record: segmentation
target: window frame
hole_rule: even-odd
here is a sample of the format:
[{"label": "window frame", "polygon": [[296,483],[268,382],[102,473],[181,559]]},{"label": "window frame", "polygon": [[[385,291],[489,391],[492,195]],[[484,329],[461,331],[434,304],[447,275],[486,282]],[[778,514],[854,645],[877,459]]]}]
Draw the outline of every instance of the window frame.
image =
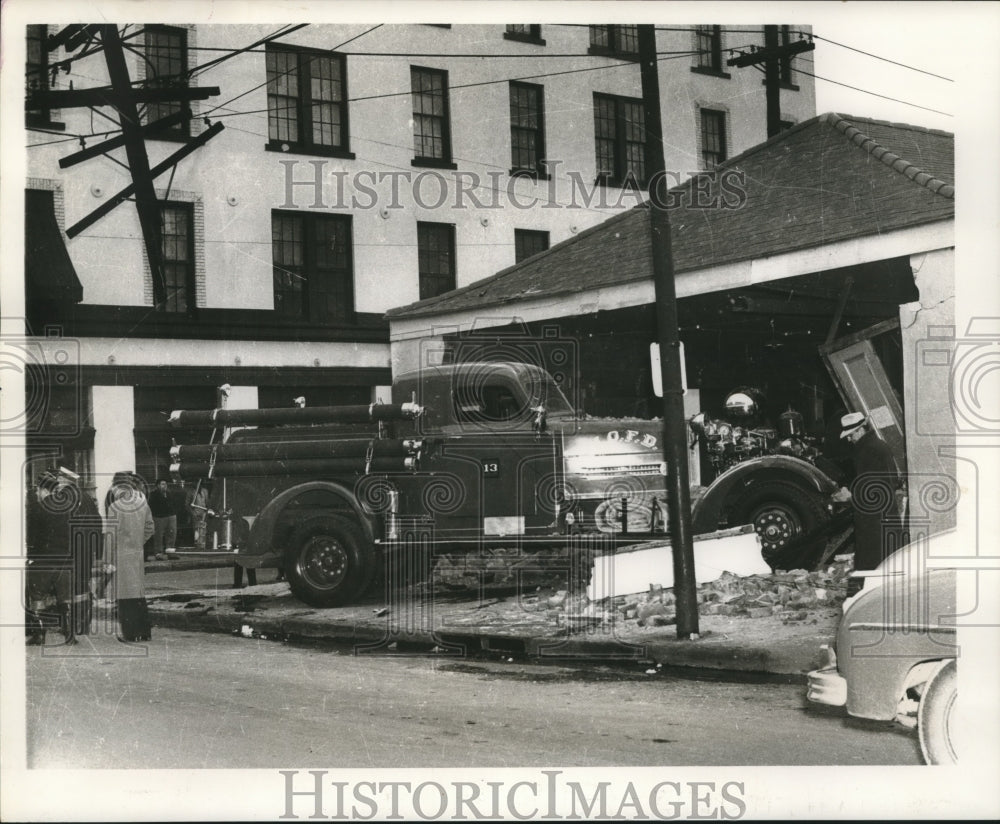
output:
[{"label": "window frame", "polygon": [[[695,51],[699,53],[695,55],[695,65],[691,66],[691,71],[697,73],[731,80],[731,74],[724,69],[722,57],[724,50],[722,40],[722,25],[711,25],[697,25],[693,29]],[[711,41],[710,59],[708,64],[702,62],[706,56],[701,49],[703,37],[709,37]],[[713,31],[706,33],[708,29]]]},{"label": "window frame", "polygon": [[[302,210],[271,209],[273,312],[284,318],[318,324],[353,325],[356,321],[355,292],[354,285],[353,220],[351,215],[322,213]],[[293,264],[279,263],[275,254],[275,221],[279,218],[285,220],[301,221],[302,265],[296,270],[292,268]],[[318,239],[318,226],[321,222],[344,227],[346,246],[344,267],[321,267],[317,261]],[[277,284],[275,278],[277,268],[293,274],[300,273],[303,281],[301,310],[296,313],[285,311],[279,305]],[[325,314],[318,298],[321,294],[339,291],[344,295],[343,310],[331,314]],[[318,283],[321,276],[328,279],[325,284]],[[332,280],[338,277],[342,280],[338,284]]]},{"label": "window frame", "polygon": [[[298,140],[294,141],[272,137],[272,97],[278,97],[277,92],[272,90],[270,77],[265,84],[267,103],[268,137],[265,150],[285,153],[290,152],[310,155],[354,159],[355,155],[350,148],[349,80],[347,55],[327,50],[270,43],[265,46],[265,76],[269,71],[268,62],[271,55],[279,53],[294,55],[296,62],[295,72],[298,86],[295,96],[295,123],[298,130]],[[339,107],[340,113],[340,146],[330,146],[313,142],[313,130],[311,84],[313,77],[311,70],[312,62],[319,58],[331,59],[339,63],[342,93],[340,101],[321,101]],[[281,74],[291,74],[287,70]]]},{"label": "window frame", "polygon": [[[633,181],[643,188],[648,182],[649,177],[648,164],[648,146],[644,119],[645,113],[642,99],[625,96],[593,92],[595,126],[594,127],[596,180],[597,185],[625,187],[627,182]],[[598,133],[597,121],[599,109],[598,104],[599,100],[607,100],[614,104],[615,135],[613,145],[613,161],[615,168],[612,174],[602,174],[600,169],[599,154],[599,142],[601,138]],[[643,174],[629,176],[627,145],[636,141],[629,141],[626,136],[626,120],[624,112],[624,104],[638,106],[643,115],[642,129],[643,133]]]},{"label": "window frame", "polygon": [[[190,87],[187,71],[189,57],[188,30],[182,27],[159,24],[147,24],[143,26],[142,60],[145,71],[143,86],[150,89],[173,88],[186,89]],[[184,73],[183,79],[161,81],[150,52],[151,48],[150,35],[164,35],[178,38],[180,42],[177,47],[168,44],[165,48],[169,50],[176,48],[181,52],[179,61]],[[142,123],[146,124],[181,111],[189,104],[184,101],[166,102],[147,103],[141,118]],[[186,141],[190,136],[190,118],[179,124],[150,134],[148,139],[157,140],[179,140]],[[174,75],[168,74],[164,75],[169,78]]]},{"label": "window frame", "polygon": [[[541,24],[507,24],[503,35],[504,39],[519,42],[542,46],[546,45],[546,41],[541,37]],[[511,25],[526,25],[528,28],[528,32],[511,30]]]},{"label": "window frame", "polygon": [[[455,224],[451,223],[424,221],[417,221],[417,252],[418,290],[419,300],[426,300],[454,290],[457,286],[456,231]],[[424,232],[431,231],[447,233],[447,252],[450,263],[450,272],[444,275],[436,272],[430,272],[423,266],[422,258],[432,250],[423,248]],[[450,288],[435,291],[431,294],[426,294],[424,289],[425,279],[430,279],[450,278]]]},{"label": "window frame", "polygon": [[[48,44],[48,24],[25,24],[25,91],[26,97],[29,91],[48,92],[52,86],[49,79],[51,71]],[[65,124],[53,120],[53,110],[50,106],[31,110],[25,109],[25,127],[61,131],[65,131]],[[39,60],[38,64],[30,62],[31,42],[37,40],[39,44]],[[35,90],[30,88],[30,75],[36,72],[39,74],[41,81]]]},{"label": "window frame", "polygon": [[[514,233],[515,257],[515,265],[536,255],[548,250],[550,247],[550,232],[547,230],[542,230],[515,228]],[[535,252],[524,256],[520,254],[525,241],[529,239],[540,240],[544,240],[544,247]]]},{"label": "window frame", "polygon": [[[549,178],[545,157],[546,151],[544,106],[544,86],[537,84],[518,81],[510,81],[508,86],[510,113],[511,165],[510,174],[544,180]],[[537,94],[536,109],[535,113],[538,125],[534,128],[515,125],[514,114],[514,88],[533,91]],[[535,156],[535,167],[522,166],[515,162],[515,130],[535,133],[536,139]]]},{"label": "window frame", "polygon": [[[195,316],[197,309],[196,282],[196,272],[197,264],[194,231],[195,233],[194,202],[166,200],[158,202],[160,217],[160,244],[166,299],[159,307],[160,311],[175,315]],[[186,232],[186,260],[168,257],[167,240],[165,229],[167,209],[183,213]],[[167,268],[168,264],[186,264],[186,271],[184,278],[184,292],[185,304],[183,308],[171,308],[170,290],[172,285],[168,277]]]},{"label": "window frame", "polygon": [[[728,122],[728,111],[707,107],[699,107],[699,155],[703,170],[710,171],[718,167],[729,158],[729,149],[727,132]],[[706,115],[710,119],[715,118],[719,127],[717,132],[721,147],[720,151],[712,153],[721,154],[721,158],[716,163],[711,163],[706,156],[709,152],[706,146]]]},{"label": "window frame", "polygon": [[[457,165],[453,162],[451,132],[451,118],[449,84],[449,71],[422,66],[410,65],[410,71],[411,89],[410,93],[411,107],[411,116],[414,120],[413,135],[413,147],[414,155],[411,161],[411,166],[447,169],[457,169]],[[437,76],[441,81],[443,114],[439,116],[442,123],[441,136],[443,152],[441,158],[417,154],[417,117],[439,117],[435,115],[427,115],[422,112],[415,111],[415,97],[414,82],[416,74],[424,74]]]},{"label": "window frame", "polygon": [[[588,54],[594,55],[615,57],[624,60],[636,62],[640,60],[638,41],[638,26],[631,24],[626,25],[618,24],[606,24],[602,25],[589,25],[589,43]],[[635,51],[628,51],[623,48],[623,41],[627,35],[635,35]],[[603,45],[595,42],[595,32],[600,29],[604,29],[609,45]],[[625,29],[636,30],[627,34],[622,31]]]}]

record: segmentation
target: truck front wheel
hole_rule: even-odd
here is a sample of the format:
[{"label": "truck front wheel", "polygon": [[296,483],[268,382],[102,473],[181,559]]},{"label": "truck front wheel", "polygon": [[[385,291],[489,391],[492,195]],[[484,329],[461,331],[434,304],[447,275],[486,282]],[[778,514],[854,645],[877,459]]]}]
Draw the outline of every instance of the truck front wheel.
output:
[{"label": "truck front wheel", "polygon": [[[828,517],[822,502],[817,497],[791,483],[780,481],[764,481],[749,486],[733,507],[730,519],[731,525],[752,524],[760,537],[763,559],[773,567],[779,561],[785,569],[794,567],[794,560],[783,557],[783,549],[798,536],[813,530]],[[800,547],[796,555],[800,557],[809,557],[814,547]]]},{"label": "truck front wheel", "polygon": [[317,607],[327,607],[345,604],[360,596],[369,585],[375,570],[374,552],[358,525],[345,517],[331,515],[311,518],[299,526],[292,534],[283,556],[283,569],[293,594],[304,603]]}]

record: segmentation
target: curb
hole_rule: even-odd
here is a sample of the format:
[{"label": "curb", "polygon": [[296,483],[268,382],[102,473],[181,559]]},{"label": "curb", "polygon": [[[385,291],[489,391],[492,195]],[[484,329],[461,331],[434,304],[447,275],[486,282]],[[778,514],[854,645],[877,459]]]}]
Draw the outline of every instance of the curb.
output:
[{"label": "curb", "polygon": [[241,612],[201,602],[188,609],[156,609],[154,595],[149,612],[155,626],[186,631],[207,632],[240,635],[247,626],[250,637],[275,640],[298,639],[339,644],[356,644],[355,653],[433,651],[443,656],[495,652],[553,661],[570,659],[590,661],[595,664],[635,662],[706,671],[778,676],[791,682],[805,683],[807,672],[820,664],[821,644],[831,639],[823,631],[812,631],[765,646],[741,644],[730,636],[706,634],[696,641],[662,638],[620,638],[606,631],[596,635],[568,633],[565,627],[538,625],[526,631],[485,631],[463,627],[394,631],[387,620],[383,625],[378,619],[336,618],[327,612],[303,607],[280,617],[254,611]]},{"label": "curb", "polygon": [[145,561],[143,570],[148,574],[169,571],[184,571],[188,570],[231,567],[235,567],[235,562],[229,558],[209,558],[185,557],[185,553],[178,553],[177,557],[164,561],[153,560]]}]

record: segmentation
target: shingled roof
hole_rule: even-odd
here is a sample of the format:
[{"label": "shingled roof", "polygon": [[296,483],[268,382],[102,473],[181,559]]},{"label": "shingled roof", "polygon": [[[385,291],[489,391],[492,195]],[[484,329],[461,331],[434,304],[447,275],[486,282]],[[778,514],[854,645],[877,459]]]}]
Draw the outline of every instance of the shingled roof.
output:
[{"label": "shingled roof", "polygon": [[[670,210],[674,266],[677,273],[770,256],[949,219],[954,217],[954,136],[948,132],[831,113],[804,122],[727,161],[721,168],[745,173],[746,202],[740,209],[701,209],[682,204]],[[652,278],[649,232],[649,210],[644,204],[617,215],[521,263],[468,286],[387,312],[389,319],[433,315],[593,289]],[[671,192],[690,192],[690,180]]]}]

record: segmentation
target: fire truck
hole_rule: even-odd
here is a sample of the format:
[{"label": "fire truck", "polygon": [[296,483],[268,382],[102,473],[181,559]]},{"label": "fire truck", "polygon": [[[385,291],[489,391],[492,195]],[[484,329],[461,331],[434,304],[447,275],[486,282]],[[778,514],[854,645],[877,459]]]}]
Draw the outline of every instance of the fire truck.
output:
[{"label": "fire truck", "polygon": [[[425,575],[431,555],[507,547],[527,551],[571,545],[587,535],[611,537],[620,543],[635,543],[666,532],[666,468],[662,458],[660,421],[579,416],[548,372],[528,363],[490,361],[426,367],[395,379],[391,402],[357,406],[173,411],[170,422],[179,427],[215,427],[210,443],[173,446],[171,471],[178,480],[212,482],[209,506],[219,545],[234,552],[236,563],[245,568],[280,567],[299,600],[321,607],[345,604],[361,596],[389,568],[404,582]],[[812,534],[829,516],[829,496],[839,486],[810,462],[794,455],[764,454],[731,466],[707,487],[693,489],[693,529],[698,534],[748,522],[756,527],[765,555],[793,546],[795,540]]]}]

